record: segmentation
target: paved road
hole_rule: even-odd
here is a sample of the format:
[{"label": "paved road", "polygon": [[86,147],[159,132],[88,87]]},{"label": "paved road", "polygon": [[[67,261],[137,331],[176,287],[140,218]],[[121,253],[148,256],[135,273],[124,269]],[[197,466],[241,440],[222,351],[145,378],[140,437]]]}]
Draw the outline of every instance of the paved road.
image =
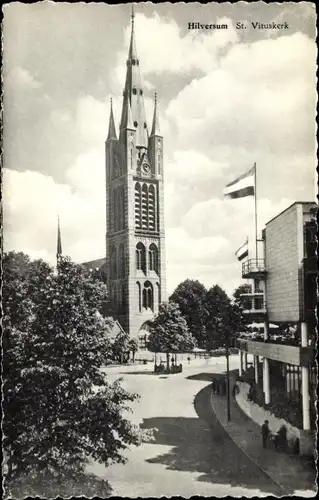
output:
[{"label": "paved road", "polygon": [[[224,359],[218,358],[209,360],[194,360],[187,366],[182,374],[167,376],[156,376],[150,373],[150,366],[108,368],[109,379],[115,379],[122,375],[124,387],[141,395],[140,401],[134,404],[131,419],[146,428],[156,428],[154,443],[146,443],[139,447],[134,447],[127,452],[128,464],[114,464],[107,468],[97,463],[91,464],[90,471],[109,480],[114,495],[131,497],[192,496],[196,495],[209,496],[253,496],[282,495],[281,491],[233,442],[211,412],[208,402],[208,385],[211,378],[210,373],[222,373],[225,369]],[[230,363],[230,368],[237,368],[237,359],[233,358]]]}]

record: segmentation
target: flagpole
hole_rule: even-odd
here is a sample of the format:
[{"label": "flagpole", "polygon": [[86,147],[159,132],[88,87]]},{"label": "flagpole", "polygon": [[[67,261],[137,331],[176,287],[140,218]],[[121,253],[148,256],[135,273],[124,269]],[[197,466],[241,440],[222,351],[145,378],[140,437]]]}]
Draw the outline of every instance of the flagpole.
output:
[{"label": "flagpole", "polygon": [[255,234],[256,242],[255,240],[256,250],[256,265],[258,265],[258,242],[257,223],[257,178],[257,172],[256,163],[255,161],[254,168],[254,198],[255,218]]}]

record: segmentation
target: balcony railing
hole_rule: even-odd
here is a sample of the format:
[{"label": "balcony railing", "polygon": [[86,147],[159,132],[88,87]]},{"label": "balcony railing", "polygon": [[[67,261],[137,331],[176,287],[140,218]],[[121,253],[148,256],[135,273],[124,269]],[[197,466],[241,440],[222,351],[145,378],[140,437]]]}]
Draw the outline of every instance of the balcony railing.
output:
[{"label": "balcony railing", "polygon": [[257,290],[259,291],[251,292],[253,291],[241,293],[240,292],[240,296],[245,298],[249,298],[252,299],[256,297],[257,298],[263,298],[264,296],[264,292],[261,290]]},{"label": "balcony railing", "polygon": [[262,275],[266,272],[265,265],[265,260],[263,259],[250,259],[248,260],[242,264],[242,274],[243,278],[251,276]]},{"label": "balcony railing", "polygon": [[302,366],[308,366],[315,358],[315,349],[307,347],[301,347],[272,343],[271,341],[265,342],[249,340],[236,339],[235,343],[235,347],[242,351],[277,361],[280,361],[284,363]]},{"label": "balcony railing", "polygon": [[245,309],[243,310],[243,314],[248,315],[265,315],[266,313],[266,308],[264,307],[259,307],[261,308],[256,309],[258,308]]}]

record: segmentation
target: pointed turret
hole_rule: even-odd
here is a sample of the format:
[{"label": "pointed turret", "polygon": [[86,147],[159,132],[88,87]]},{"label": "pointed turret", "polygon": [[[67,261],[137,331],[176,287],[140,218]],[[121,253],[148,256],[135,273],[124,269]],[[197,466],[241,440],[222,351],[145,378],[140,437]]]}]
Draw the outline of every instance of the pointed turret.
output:
[{"label": "pointed turret", "polygon": [[112,140],[117,140],[115,124],[114,119],[112,101],[112,97],[110,100],[110,110],[109,127],[107,139],[107,141]]},{"label": "pointed turret", "polygon": [[161,136],[159,122],[157,110],[157,95],[155,92],[154,101],[154,110],[152,126],[151,132],[151,136],[158,135],[156,136]]},{"label": "pointed turret", "polygon": [[60,220],[58,215],[58,219],[57,236],[57,250],[56,257],[58,262],[59,259],[62,255],[62,242],[61,237],[60,224]]},{"label": "pointed turret", "polygon": [[122,117],[120,126],[120,130],[126,127],[127,118],[126,101],[128,98],[131,110],[131,116],[134,128],[136,129],[136,147],[148,148],[148,135],[145,111],[143,93],[143,88],[139,65],[139,60],[137,55],[134,28],[134,12],[132,9],[131,36],[127,64],[127,68],[125,86],[123,94],[123,102]]},{"label": "pointed turret", "polygon": [[131,110],[130,101],[127,95],[125,98],[123,104],[122,115],[121,119],[120,132],[124,129],[128,129],[133,130],[135,129],[133,122],[132,114]]}]

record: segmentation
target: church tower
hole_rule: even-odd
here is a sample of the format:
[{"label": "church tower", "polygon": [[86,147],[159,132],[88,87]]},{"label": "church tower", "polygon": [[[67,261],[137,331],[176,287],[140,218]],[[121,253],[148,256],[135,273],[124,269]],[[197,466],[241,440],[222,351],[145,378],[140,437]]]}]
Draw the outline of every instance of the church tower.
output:
[{"label": "church tower", "polygon": [[116,131],[111,101],[108,136],[106,142],[106,245],[107,283],[111,301],[117,318],[126,332],[132,337],[137,337],[144,324],[158,313],[159,304],[166,300],[164,215],[163,174],[163,138],[160,133],[156,94],[154,105],[154,111],[151,132],[149,136],[144,107],[144,93],[140,71],[140,65],[136,49],[134,26],[134,14],[132,14],[131,36],[128,57],[121,118],[118,137]]}]

